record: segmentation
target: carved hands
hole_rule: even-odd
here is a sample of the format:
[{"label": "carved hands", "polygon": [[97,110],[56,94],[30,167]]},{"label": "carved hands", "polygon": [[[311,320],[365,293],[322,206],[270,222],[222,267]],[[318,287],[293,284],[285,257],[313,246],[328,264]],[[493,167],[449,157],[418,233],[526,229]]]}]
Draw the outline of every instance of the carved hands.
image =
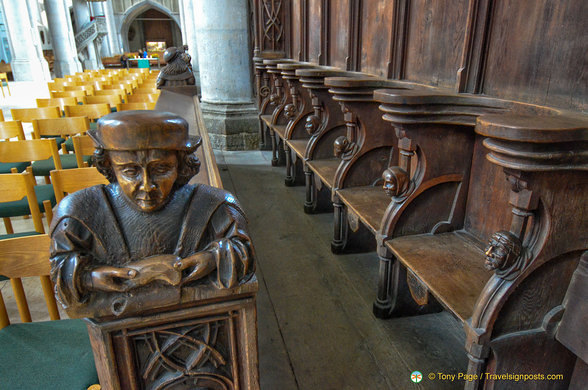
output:
[{"label": "carved hands", "polygon": [[213,253],[205,251],[194,254],[184,259],[180,259],[175,263],[175,267],[181,271],[189,270],[186,275],[182,277],[181,284],[185,284],[202,278],[206,276],[216,269],[216,261]]},{"label": "carved hands", "polygon": [[513,280],[518,276],[525,266],[527,261],[527,257],[524,252],[523,246],[519,238],[509,231],[498,231],[491,236],[488,246],[485,249],[486,260],[485,261],[485,268],[490,271],[494,270],[497,276],[507,280]]},{"label": "carved hands", "polygon": [[320,124],[320,119],[317,115],[311,114],[313,115],[310,115],[306,118],[305,129],[310,136],[311,134],[311,136],[317,131]]},{"label": "carved hands", "polygon": [[410,178],[407,172],[403,169],[397,166],[392,167],[388,168],[383,172],[382,176],[383,182],[384,180],[383,188],[387,195],[391,197],[397,198],[402,197],[407,194],[410,188]]}]

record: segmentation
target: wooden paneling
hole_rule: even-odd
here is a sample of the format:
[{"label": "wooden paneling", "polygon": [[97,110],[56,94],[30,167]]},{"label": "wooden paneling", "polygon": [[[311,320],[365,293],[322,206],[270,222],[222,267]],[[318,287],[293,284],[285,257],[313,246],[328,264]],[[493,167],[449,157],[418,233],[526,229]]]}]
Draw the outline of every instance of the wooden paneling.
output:
[{"label": "wooden paneling", "polygon": [[330,19],[328,25],[328,64],[343,69],[348,69],[349,51],[349,46],[350,32],[349,28],[350,22],[350,8],[351,0],[330,0]]},{"label": "wooden paneling", "polygon": [[588,39],[588,24],[586,20],[588,13],[588,2],[581,0],[537,0],[531,1],[505,0],[495,2],[491,23],[482,92],[491,95],[511,99],[518,99],[534,103],[560,107],[584,110],[588,109],[588,58],[586,50]]},{"label": "wooden paneling", "polygon": [[393,19],[393,0],[374,0],[372,1],[363,1],[361,12],[361,23],[360,27],[361,35],[360,45],[361,49],[361,71],[369,74],[387,77],[390,58],[391,47],[390,40],[392,35]]},{"label": "wooden paneling", "polygon": [[307,43],[308,51],[308,61],[318,64],[321,51],[321,24],[323,8],[322,0],[308,0],[307,18],[308,22],[308,39]]},{"label": "wooden paneling", "polygon": [[415,81],[437,86],[454,87],[460,63],[460,58],[462,53],[468,14],[468,0],[416,0],[410,2],[408,16],[407,41],[404,65],[404,78],[411,81]]},{"label": "wooden paneling", "polygon": [[303,36],[303,29],[302,8],[301,9],[303,0],[292,0],[292,11],[290,16],[291,34],[291,42],[292,58],[299,60],[304,60],[304,51],[302,46]]}]

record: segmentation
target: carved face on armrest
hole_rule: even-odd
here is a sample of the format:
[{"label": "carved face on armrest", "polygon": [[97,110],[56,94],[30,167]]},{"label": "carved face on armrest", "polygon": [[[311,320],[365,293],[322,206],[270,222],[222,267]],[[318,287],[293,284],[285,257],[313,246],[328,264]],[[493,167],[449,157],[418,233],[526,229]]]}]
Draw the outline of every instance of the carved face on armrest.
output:
[{"label": "carved face on armrest", "polygon": [[498,231],[492,235],[485,250],[486,259],[485,264],[485,268],[489,270],[496,270],[497,272],[504,271],[514,267],[521,256],[522,250],[522,245],[518,237],[516,237],[513,233],[506,231]]},{"label": "carved face on armrest", "polygon": [[317,130],[319,126],[320,122],[320,121],[319,117],[313,114],[314,115],[310,115],[306,118],[305,129],[308,134],[312,136]]},{"label": "carved face on armrest", "polygon": [[384,180],[383,188],[387,195],[391,197],[397,197],[401,196],[407,192],[409,187],[410,181],[407,172],[399,167],[395,166],[387,169],[383,172],[382,176],[383,182]]}]

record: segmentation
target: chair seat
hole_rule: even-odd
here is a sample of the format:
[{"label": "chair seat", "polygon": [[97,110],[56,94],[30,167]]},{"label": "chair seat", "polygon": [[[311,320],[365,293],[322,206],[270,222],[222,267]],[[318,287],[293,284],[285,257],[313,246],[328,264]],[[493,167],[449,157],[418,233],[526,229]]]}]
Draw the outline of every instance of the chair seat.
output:
[{"label": "chair seat", "polygon": [[64,142],[66,147],[66,150],[69,152],[73,152],[74,150],[73,143],[73,139],[70,137]]},{"label": "chair seat", "polygon": [[[32,163],[32,168],[34,176],[49,176],[51,170],[56,169],[52,157],[46,160],[36,161]],[[76,159],[74,154],[66,154],[64,155],[60,155],[61,163],[63,169],[67,169],[78,168],[77,164]],[[83,160],[89,164],[91,163],[91,156],[84,156]]]},{"label": "chair seat", "polygon": [[90,130],[96,130],[97,128],[97,122],[90,122],[89,124]]},{"label": "chair seat", "polygon": [[86,326],[83,320],[77,319],[66,319],[53,321],[18,324],[14,324],[0,330],[0,369],[1,387],[7,389],[86,389],[90,386],[99,382],[95,367],[92,349],[90,344]]},{"label": "chair seat", "polygon": [[[27,196],[18,201],[1,203],[0,204],[0,218],[30,215]],[[44,209],[42,204],[44,200],[50,200],[52,207],[56,205],[56,200],[52,184],[46,184],[44,185],[39,185],[35,186],[35,190],[40,210]]]},{"label": "chair seat", "polygon": [[17,162],[13,163],[0,163],[0,174],[2,174],[11,173],[11,169],[12,167],[16,168],[19,173],[25,170],[28,165],[29,167],[30,163],[31,162]]}]

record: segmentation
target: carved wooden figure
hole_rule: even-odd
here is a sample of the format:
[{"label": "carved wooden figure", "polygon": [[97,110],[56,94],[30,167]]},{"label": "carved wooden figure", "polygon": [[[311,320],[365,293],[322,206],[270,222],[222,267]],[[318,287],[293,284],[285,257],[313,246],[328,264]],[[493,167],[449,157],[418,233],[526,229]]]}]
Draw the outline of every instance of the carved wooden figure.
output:
[{"label": "carved wooden figure", "polygon": [[159,111],[124,111],[100,118],[97,130],[88,132],[96,144],[96,165],[112,184],[92,187],[67,196],[58,206],[51,227],[51,274],[58,298],[70,317],[88,317],[88,325],[101,384],[106,389],[219,388],[257,387],[255,321],[255,294],[257,283],[254,274],[254,251],[247,229],[247,221],[235,198],[226,191],[202,184],[192,185],[186,183],[199,171],[200,163],[194,153],[200,144],[200,138],[188,136],[188,123],[177,115]]},{"label": "carved wooden figure", "polygon": [[161,69],[156,82],[157,88],[190,85],[195,85],[195,80],[191,66],[191,57],[186,52],[184,46],[183,48],[169,47],[164,52],[163,58],[167,65]]}]

